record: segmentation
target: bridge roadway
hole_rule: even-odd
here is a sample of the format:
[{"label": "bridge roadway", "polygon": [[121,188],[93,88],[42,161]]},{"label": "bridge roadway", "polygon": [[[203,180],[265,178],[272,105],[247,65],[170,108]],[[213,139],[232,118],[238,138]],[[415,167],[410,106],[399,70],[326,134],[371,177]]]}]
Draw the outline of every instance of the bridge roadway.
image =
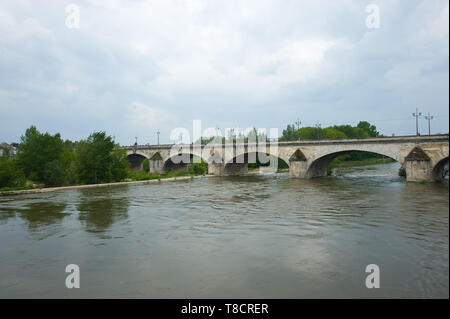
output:
[{"label": "bridge roadway", "polygon": [[[361,139],[306,140],[280,142],[254,143],[211,143],[204,145],[192,144],[137,145],[125,146],[132,170],[141,170],[144,159],[149,159],[151,173],[162,173],[175,168],[186,168],[189,162],[203,160],[208,163],[208,173],[221,176],[230,175],[240,175],[248,173],[248,163],[256,162],[256,153],[261,161],[268,160],[270,165],[267,169],[277,170],[277,160],[281,159],[288,164],[291,177],[308,178],[326,176],[329,163],[338,156],[346,154],[352,151],[367,151],[390,157],[400,163],[406,170],[407,181],[437,181],[442,179],[444,167],[449,163],[449,135],[432,135],[430,136],[410,136],[384,137]],[[273,156],[265,157],[265,154],[269,154]]]}]

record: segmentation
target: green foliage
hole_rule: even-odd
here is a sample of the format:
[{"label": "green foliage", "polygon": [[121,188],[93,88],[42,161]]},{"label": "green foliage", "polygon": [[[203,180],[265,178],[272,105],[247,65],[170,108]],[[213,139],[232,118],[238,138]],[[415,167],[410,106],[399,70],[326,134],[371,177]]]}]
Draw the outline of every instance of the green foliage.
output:
[{"label": "green foliage", "polygon": [[63,184],[64,180],[64,172],[59,161],[58,160],[54,160],[45,164],[44,173],[44,180],[46,185],[49,186],[59,186]]},{"label": "green foliage", "polygon": [[104,183],[123,180],[128,174],[129,164],[126,158],[126,151],[116,146],[111,136],[107,136],[105,132],[94,132],[89,136],[87,140],[83,140],[78,143],[76,150],[77,155],[76,162],[76,166],[77,178],[79,182],[88,184],[99,183]]},{"label": "green foliage", "polygon": [[[339,130],[335,128],[327,127],[329,128],[324,128],[321,133],[324,139],[343,139],[348,137],[348,135],[342,131]],[[319,129],[320,131],[320,128]]]},{"label": "green foliage", "polygon": [[21,142],[19,145],[19,151],[17,159],[20,167],[22,168],[26,176],[37,181],[44,181],[45,169],[46,164],[55,160],[58,160],[64,149],[64,145],[59,133],[52,136],[48,133],[43,134],[38,131],[35,126],[31,126],[21,138]]},{"label": "green foliage", "polygon": [[203,175],[207,173],[208,169],[208,164],[202,160],[201,159],[201,163],[194,163],[189,165],[189,174],[194,175]]},{"label": "green foliage", "polygon": [[300,139],[305,140],[332,139],[355,138],[361,138],[376,137],[380,135],[375,126],[365,121],[360,121],[356,127],[349,125],[341,125],[324,128],[316,127],[303,127],[297,130],[294,124],[287,125],[286,129],[282,133],[282,137],[278,140],[283,141],[291,141]]},{"label": "green foliage", "polygon": [[295,126],[293,125],[288,124],[286,129],[282,131],[282,137],[278,140],[281,141],[287,141],[298,140],[299,138],[299,132],[296,128],[295,130]]},{"label": "green foliage", "polygon": [[150,164],[149,159],[145,158],[143,162],[143,170],[148,173],[149,173],[150,169]]},{"label": "green foliage", "polygon": [[0,160],[0,189],[11,188],[20,188],[26,186],[26,181],[24,172],[20,168],[17,162],[17,160],[13,159],[8,159],[3,156]]},{"label": "green foliage", "polygon": [[[274,161],[274,156],[269,154],[267,154],[265,155],[269,157],[268,162],[266,159],[265,163],[261,163],[260,159],[259,158],[259,154],[256,158],[256,163],[248,163],[248,169],[255,169],[261,167],[265,167],[270,166],[271,162],[273,163]],[[283,160],[280,158],[278,158],[277,167],[277,169],[282,169],[289,168],[288,164]]]},{"label": "green foliage", "polygon": [[144,171],[132,171],[130,172],[129,173],[129,178],[134,181],[141,181],[146,180],[159,179],[161,175],[157,174],[149,174]]},{"label": "green foliage", "polygon": [[130,164],[126,157],[127,157],[126,150],[121,148],[117,145],[115,145],[113,150],[111,154],[112,161],[111,164],[111,181],[118,182],[123,180],[128,176],[130,167]]},{"label": "green foliage", "polygon": [[362,129],[364,131],[371,137],[376,137],[380,136],[379,132],[376,130],[376,126],[374,125],[372,125],[366,121],[360,121],[357,126],[357,127]]},{"label": "green foliage", "polygon": [[173,172],[173,176],[178,177],[184,176],[188,175],[188,172],[184,169],[179,169]]},{"label": "green foliage", "polygon": [[2,157],[6,159],[8,159],[10,155],[10,152],[8,148],[4,148],[3,150]]}]

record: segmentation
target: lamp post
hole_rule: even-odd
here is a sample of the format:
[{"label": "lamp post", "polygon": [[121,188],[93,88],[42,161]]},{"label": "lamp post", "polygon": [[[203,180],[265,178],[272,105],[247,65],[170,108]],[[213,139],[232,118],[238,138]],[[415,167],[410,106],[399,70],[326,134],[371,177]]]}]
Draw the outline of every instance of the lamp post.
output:
[{"label": "lamp post", "polygon": [[297,118],[297,121],[295,123],[297,126],[298,131],[300,128],[301,122],[299,118]]},{"label": "lamp post", "polygon": [[315,125],[315,126],[318,130],[317,131],[317,138],[319,141],[320,137],[320,133],[321,125],[318,121]]},{"label": "lamp post", "polygon": [[158,128],[157,133],[157,145],[161,144],[159,142],[159,138],[160,132]]},{"label": "lamp post", "polygon": [[425,116],[425,118],[428,122],[428,131],[429,135],[431,135],[430,124],[430,123],[433,118],[433,115],[432,117],[428,111],[428,116]]},{"label": "lamp post", "polygon": [[411,114],[416,118],[416,133],[417,137],[419,135],[418,126],[418,120],[421,115],[421,112],[418,112],[418,110],[416,107],[416,112]]}]

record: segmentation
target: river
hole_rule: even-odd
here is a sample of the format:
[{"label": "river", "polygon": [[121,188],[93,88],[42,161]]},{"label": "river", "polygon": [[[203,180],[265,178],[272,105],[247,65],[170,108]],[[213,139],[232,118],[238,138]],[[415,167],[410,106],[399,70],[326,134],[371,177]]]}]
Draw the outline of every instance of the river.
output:
[{"label": "river", "polygon": [[[337,176],[307,180],[289,178],[287,173],[233,177],[208,177],[184,181],[61,191],[0,197],[0,298],[328,298],[449,298],[449,182],[431,184],[407,183],[397,175],[398,163],[379,165],[341,169]],[[80,270],[80,289],[68,289],[65,285],[67,264],[77,264]],[[377,264],[380,270],[380,288],[368,289],[365,285],[367,264]]]}]

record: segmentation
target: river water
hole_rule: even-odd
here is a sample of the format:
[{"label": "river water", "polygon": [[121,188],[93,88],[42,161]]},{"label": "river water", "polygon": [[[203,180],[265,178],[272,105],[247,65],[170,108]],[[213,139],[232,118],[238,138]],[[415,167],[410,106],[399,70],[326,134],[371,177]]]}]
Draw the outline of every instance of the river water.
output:
[{"label": "river water", "polygon": [[[43,298],[286,298],[413,298],[449,298],[449,182],[433,184],[407,183],[396,174],[400,164],[393,163],[340,170],[338,176],[308,180],[290,179],[287,173],[236,177],[211,177],[182,181],[62,191],[6,197],[0,197],[0,298]],[[67,264],[78,264],[80,271],[80,289],[68,289],[65,285]],[[368,289],[365,285],[367,264],[377,264],[380,270],[380,288]]]}]

